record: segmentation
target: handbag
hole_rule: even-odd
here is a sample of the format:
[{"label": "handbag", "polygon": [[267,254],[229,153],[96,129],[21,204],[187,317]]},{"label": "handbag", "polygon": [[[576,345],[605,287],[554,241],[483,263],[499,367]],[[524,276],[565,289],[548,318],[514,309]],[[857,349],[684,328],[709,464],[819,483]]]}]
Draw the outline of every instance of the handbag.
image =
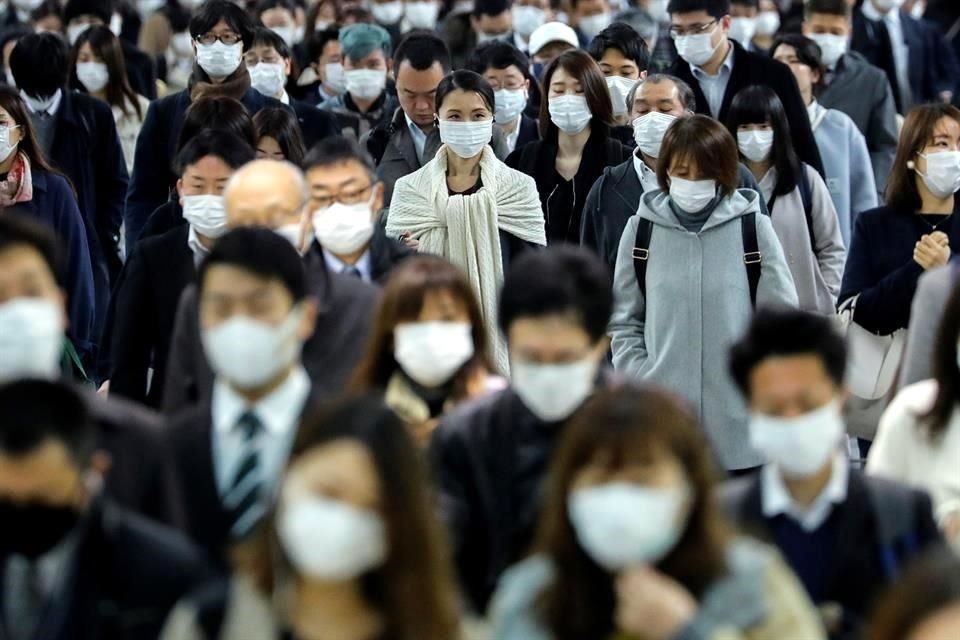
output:
[{"label": "handbag", "polygon": [[900,329],[889,335],[879,335],[864,328],[854,320],[856,306],[859,296],[854,296],[839,306],[838,313],[841,326],[847,338],[848,350],[848,361],[846,383],[850,396],[844,410],[848,431],[856,437],[873,440],[882,413],[895,392],[895,384],[904,352],[906,337],[906,329]]}]

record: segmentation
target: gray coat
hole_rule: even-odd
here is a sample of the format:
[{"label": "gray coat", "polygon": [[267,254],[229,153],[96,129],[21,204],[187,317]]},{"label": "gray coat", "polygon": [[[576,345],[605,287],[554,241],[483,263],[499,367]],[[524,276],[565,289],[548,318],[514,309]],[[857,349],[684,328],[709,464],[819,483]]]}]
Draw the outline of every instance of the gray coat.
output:
[{"label": "gray coat", "polygon": [[849,51],[839,61],[829,84],[818,96],[818,101],[825,107],[845,112],[855,123],[865,137],[870,153],[877,189],[882,198],[893,163],[899,137],[896,119],[896,107],[889,81],[883,71],[872,65],[859,53]]},{"label": "gray coat", "polygon": [[957,282],[957,270],[951,263],[928,272],[921,276],[913,299],[906,345],[902,363],[899,384],[900,388],[935,377],[935,367],[934,360],[939,328],[952,292]]},{"label": "gray coat", "polygon": [[[671,208],[669,193],[660,191],[644,194],[638,214],[629,220],[620,243],[614,279],[615,306],[609,332],[612,338],[613,364],[617,371],[664,387],[687,399],[703,424],[724,468],[739,469],[761,465],[765,460],[748,445],[746,406],[727,372],[728,347],[746,330],[752,314],[748,280],[744,264],[740,217],[760,211],[758,193],[751,190],[741,190],[721,200],[698,234],[682,228]],[[785,255],[768,216],[756,216],[758,246],[763,259],[756,306],[798,306],[798,298]],[[640,217],[653,222],[646,276],[647,303],[637,284],[632,254]]]}]

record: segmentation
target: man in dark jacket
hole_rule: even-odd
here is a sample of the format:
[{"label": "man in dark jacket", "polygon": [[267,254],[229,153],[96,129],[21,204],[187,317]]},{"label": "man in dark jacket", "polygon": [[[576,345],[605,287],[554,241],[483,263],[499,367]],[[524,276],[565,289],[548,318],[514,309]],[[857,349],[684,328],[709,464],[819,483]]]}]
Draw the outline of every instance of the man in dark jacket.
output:
[{"label": "man in dark jacket", "polygon": [[[791,128],[795,149],[801,159],[823,175],[823,166],[804,103],[795,79],[788,67],[768,57],[746,51],[740,44],[727,38],[731,22],[729,0],[671,0],[668,8],[671,15],[671,34],[674,38],[680,57],[673,66],[671,73],[688,83],[694,90],[697,101],[697,112],[711,116],[724,123],[729,109],[738,92],[751,85],[765,85],[773,89],[781,99]],[[711,37],[706,46],[700,46],[697,36],[709,33]]]},{"label": "man in dark jacket", "polygon": [[541,504],[543,478],[564,423],[605,377],[600,371],[609,345],[606,330],[613,305],[609,270],[593,255],[578,248],[565,246],[525,254],[514,263],[505,279],[500,306],[500,325],[507,337],[512,358],[512,387],[468,404],[441,420],[430,446],[430,457],[439,487],[442,513],[450,530],[461,587],[476,613],[483,614],[501,572],[528,550]]},{"label": "man in dark jacket", "polygon": [[8,637],[59,640],[117,640],[158,637],[170,608],[207,575],[207,566],[199,550],[177,531],[125,511],[100,494],[99,486],[109,460],[97,449],[95,429],[85,402],[66,384],[26,379],[0,388],[0,492],[3,526],[0,560],[3,577],[1,620]]},{"label": "man in dark jacket", "polygon": [[903,567],[927,547],[941,541],[927,494],[890,480],[865,475],[849,467],[842,407],[846,394],[844,379],[847,352],[845,342],[829,319],[800,311],[759,311],[747,333],[732,349],[730,369],[751,408],[750,442],[769,461],[758,474],[729,483],[725,492],[725,503],[740,528],[776,544],[822,613],[831,638],[857,638],[879,592],[896,579]]}]

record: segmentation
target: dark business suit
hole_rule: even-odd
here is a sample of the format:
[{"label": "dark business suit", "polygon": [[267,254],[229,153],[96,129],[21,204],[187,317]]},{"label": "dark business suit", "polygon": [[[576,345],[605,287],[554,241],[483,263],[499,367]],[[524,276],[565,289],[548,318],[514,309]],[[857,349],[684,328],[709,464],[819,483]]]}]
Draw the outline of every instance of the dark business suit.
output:
[{"label": "dark business suit", "polygon": [[340,135],[336,117],[332,114],[321,110],[308,103],[295,100],[291,100],[289,105],[295,112],[301,131],[306,149],[310,149],[320,141],[330,136]]},{"label": "dark business suit", "polygon": [[133,91],[151,100],[156,99],[156,71],[153,59],[147,54],[139,49],[136,45],[120,39],[128,81]]},{"label": "dark business suit", "polygon": [[[383,225],[375,224],[374,233],[368,246],[370,260],[371,282],[382,285],[386,282],[394,268],[404,260],[416,254],[416,252],[397,240],[387,236]],[[310,248],[311,253],[316,252],[322,254],[322,250],[318,242],[314,240]]]}]

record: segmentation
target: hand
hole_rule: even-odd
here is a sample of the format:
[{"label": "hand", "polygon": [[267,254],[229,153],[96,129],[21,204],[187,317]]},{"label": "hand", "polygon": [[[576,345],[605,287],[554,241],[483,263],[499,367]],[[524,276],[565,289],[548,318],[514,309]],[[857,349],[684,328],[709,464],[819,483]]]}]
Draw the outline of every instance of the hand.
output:
[{"label": "hand", "polygon": [[949,90],[944,90],[939,92],[939,97],[942,102],[946,104],[952,103],[954,92]]},{"label": "hand", "polygon": [[106,379],[102,384],[97,391],[97,395],[103,398],[107,398],[109,395],[110,385],[110,381]]},{"label": "hand", "polygon": [[405,232],[399,236],[399,241],[409,248],[413,249],[415,251],[419,251],[419,246],[420,244],[418,239],[412,237],[412,236],[409,232]]},{"label": "hand", "polygon": [[915,245],[913,257],[914,261],[925,270],[929,270],[947,264],[951,255],[949,244],[942,244],[942,239],[934,234],[924,235]]},{"label": "hand", "polygon": [[665,640],[676,635],[696,616],[698,605],[693,596],[679,583],[650,567],[642,567],[627,570],[617,578],[616,585],[617,604],[615,618],[619,630],[634,635],[655,640]]},{"label": "hand", "polygon": [[948,543],[952,543],[960,541],[960,512],[954,512],[944,521],[943,528],[944,537]]},{"label": "hand", "polygon": [[949,236],[945,233],[941,231],[937,230],[928,235],[929,239],[934,242],[940,246],[949,246]]}]

